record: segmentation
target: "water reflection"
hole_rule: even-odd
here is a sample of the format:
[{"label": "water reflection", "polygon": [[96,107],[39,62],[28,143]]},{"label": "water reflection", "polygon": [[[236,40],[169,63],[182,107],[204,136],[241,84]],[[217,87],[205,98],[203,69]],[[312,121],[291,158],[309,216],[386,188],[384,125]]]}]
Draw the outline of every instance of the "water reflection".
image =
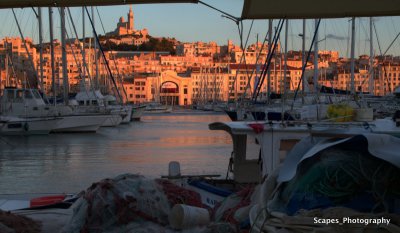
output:
[{"label": "water reflection", "polygon": [[0,175],[1,179],[0,188],[0,193],[76,192],[84,189],[94,182],[104,178],[128,172],[141,174],[152,177],[157,177],[167,173],[168,162],[175,160],[181,163],[182,173],[193,174],[211,173],[216,174],[224,174],[228,165],[228,161],[232,148],[230,136],[226,132],[212,131],[208,130],[208,124],[217,121],[230,121],[224,114],[172,114],[144,116],[141,122],[137,122],[113,128],[103,128],[96,134],[54,134],[46,136],[16,137],[2,137],[0,141]]}]

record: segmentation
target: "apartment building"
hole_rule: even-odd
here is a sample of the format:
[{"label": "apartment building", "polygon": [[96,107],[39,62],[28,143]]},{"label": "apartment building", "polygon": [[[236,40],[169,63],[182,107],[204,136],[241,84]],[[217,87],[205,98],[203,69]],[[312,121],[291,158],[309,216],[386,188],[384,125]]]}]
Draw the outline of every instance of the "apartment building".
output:
[{"label": "apartment building", "polygon": [[5,86],[20,86],[24,85],[29,86],[36,86],[37,84],[36,64],[35,62],[38,58],[37,50],[34,47],[32,39],[28,38],[25,38],[25,43],[21,38],[15,37],[5,37],[0,42],[0,64],[1,86],[2,90]]},{"label": "apartment building", "polygon": [[193,43],[182,43],[177,45],[176,48],[176,54],[180,56],[187,56],[191,57],[196,56],[194,57],[203,56],[211,56],[215,54],[219,54],[221,51],[220,45],[219,47],[216,42],[211,42],[207,43],[203,42],[195,42]]},{"label": "apartment building", "polygon": [[[188,105],[197,101],[210,101],[219,100],[224,101],[252,96],[256,86],[261,80],[262,63],[254,64],[242,64],[226,62],[216,62],[212,56],[175,56],[166,52],[106,51],[105,56],[113,76],[119,86],[122,82],[127,93],[127,100],[132,102],[139,103],[162,100],[181,105]],[[51,65],[50,44],[43,44],[43,62],[39,61],[38,50],[33,44],[32,40],[27,39],[27,47],[38,74],[37,78],[28,57],[23,41],[19,38],[4,38],[0,43],[1,86],[21,86],[25,84],[38,87],[40,79],[39,66],[43,65],[43,79],[44,91],[51,94],[55,80],[56,94],[62,92],[63,82],[62,72],[63,66],[60,41],[53,41],[55,54],[54,64],[55,68],[53,76]],[[86,43],[84,49],[81,41],[73,41],[67,44],[67,69],[69,88],[72,92],[78,91],[83,78],[88,85],[104,89],[112,84],[109,71],[99,51],[95,52],[92,44]],[[290,52],[286,72],[284,74],[283,56],[278,53],[270,65],[270,92],[281,93],[284,89],[292,91],[302,87],[301,83],[301,52]],[[339,89],[350,90],[350,77],[349,60],[338,58],[338,52],[322,51],[319,57],[319,85],[331,86]],[[373,90],[375,95],[385,95],[391,92],[400,85],[400,63],[398,59],[375,59],[374,68]],[[356,90],[365,92],[369,90],[369,79],[370,75],[367,55],[356,60],[355,79]],[[313,90],[313,64],[309,61],[304,78],[309,88]],[[260,89],[261,96],[266,96],[268,89],[266,78]],[[257,54],[257,45],[251,45],[247,54]],[[227,46],[234,50],[235,46],[231,45]],[[96,69],[96,56],[98,65]]]}]

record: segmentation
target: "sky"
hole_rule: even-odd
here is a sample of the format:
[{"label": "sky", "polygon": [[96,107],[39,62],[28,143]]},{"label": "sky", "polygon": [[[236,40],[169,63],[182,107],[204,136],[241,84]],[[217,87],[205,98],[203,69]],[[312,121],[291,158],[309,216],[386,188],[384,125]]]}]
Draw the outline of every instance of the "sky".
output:
[{"label": "sky", "polygon": [[[143,4],[133,6],[135,21],[135,29],[147,28],[150,35],[157,37],[173,37],[182,42],[202,41],[207,42],[214,41],[221,45],[225,45],[229,39],[239,45],[241,40],[238,31],[238,27],[232,20],[222,17],[222,13],[201,4]],[[341,19],[322,20],[319,32],[319,50],[336,50],[344,57],[349,56],[350,44],[349,40],[350,30],[350,22],[348,17]],[[399,17],[383,17],[375,18],[376,34],[374,32],[374,50],[376,55],[383,54],[400,31]],[[104,34],[103,25],[106,32],[113,31],[118,21],[119,17],[124,16],[125,20],[129,9],[129,5],[97,7],[95,11],[96,30],[98,34]],[[25,37],[32,37],[38,43],[38,24],[32,9],[14,9]],[[356,55],[369,54],[369,18],[357,18],[356,23]],[[249,38],[248,44],[256,42],[257,38],[262,42],[268,30],[268,22],[264,20],[255,20],[249,35],[251,20],[246,20],[244,24],[243,43],[244,45],[248,34]],[[19,36],[18,30],[11,9],[0,10],[0,21],[3,25],[0,29],[0,38],[7,36]],[[203,0],[204,2],[232,15],[240,17],[243,5],[243,0]],[[288,50],[301,50],[301,39],[298,35],[302,32],[302,20],[290,20],[288,30]],[[81,8],[71,8],[71,13],[80,37],[82,36],[82,15]],[[308,50],[314,27],[314,20],[307,20],[306,46]],[[57,39],[60,34],[60,23],[58,11],[54,8],[54,34]],[[45,42],[49,39],[48,11],[44,9],[44,32]],[[400,39],[398,38],[386,54],[400,55]],[[86,19],[86,35],[91,35],[91,28]],[[72,37],[73,33],[69,28],[69,19],[67,25],[68,34]],[[284,44],[284,29],[281,38],[281,43]],[[379,44],[375,38],[378,34]],[[274,26],[278,25],[276,20]]]}]

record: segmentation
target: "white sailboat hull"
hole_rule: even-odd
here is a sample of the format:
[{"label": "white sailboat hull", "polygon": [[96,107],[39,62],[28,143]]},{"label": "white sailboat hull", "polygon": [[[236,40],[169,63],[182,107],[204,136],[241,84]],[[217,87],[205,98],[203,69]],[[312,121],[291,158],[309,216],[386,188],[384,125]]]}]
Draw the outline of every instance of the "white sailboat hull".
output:
[{"label": "white sailboat hull", "polygon": [[120,124],[121,124],[122,120],[122,119],[121,115],[117,114],[110,114],[102,124],[101,126],[104,127],[114,127]]},{"label": "white sailboat hull", "polygon": [[108,115],[98,114],[99,115],[93,114],[91,115],[75,115],[65,116],[60,120],[52,131],[53,132],[96,132],[107,118],[108,118]]},{"label": "white sailboat hull", "polygon": [[60,118],[10,118],[2,118],[2,122],[0,126],[0,135],[37,135],[49,134],[51,130],[55,127]]},{"label": "white sailboat hull", "polygon": [[139,107],[133,106],[132,109],[131,120],[136,121],[140,120],[140,119],[143,114],[145,110],[146,106],[137,106]]},{"label": "white sailboat hull", "polygon": [[145,109],[145,112],[148,113],[171,113],[172,111],[172,106],[159,106],[155,107],[149,107]]},{"label": "white sailboat hull", "polygon": [[131,122],[132,114],[132,106],[127,105],[125,106],[124,107],[125,111],[126,109],[127,115],[123,118],[122,123],[127,123]]},{"label": "white sailboat hull", "polygon": [[107,108],[111,110],[111,114],[117,114],[121,115],[122,119],[121,123],[126,124],[130,122],[131,120],[132,111],[132,107],[131,106],[127,106],[118,105],[114,106],[108,106]]}]

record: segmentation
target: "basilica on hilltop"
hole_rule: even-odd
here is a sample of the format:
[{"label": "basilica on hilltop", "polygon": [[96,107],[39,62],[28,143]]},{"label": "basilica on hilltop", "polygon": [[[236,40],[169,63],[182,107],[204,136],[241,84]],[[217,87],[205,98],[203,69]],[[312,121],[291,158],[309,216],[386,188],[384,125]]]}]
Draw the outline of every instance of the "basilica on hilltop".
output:
[{"label": "basilica on hilltop", "polygon": [[126,19],[122,16],[120,17],[115,30],[106,34],[108,36],[124,36],[133,35],[142,36],[144,37],[148,35],[148,33],[147,29],[137,30],[135,29],[134,24],[134,14],[132,8],[132,4],[127,15],[127,21],[124,20]]}]

